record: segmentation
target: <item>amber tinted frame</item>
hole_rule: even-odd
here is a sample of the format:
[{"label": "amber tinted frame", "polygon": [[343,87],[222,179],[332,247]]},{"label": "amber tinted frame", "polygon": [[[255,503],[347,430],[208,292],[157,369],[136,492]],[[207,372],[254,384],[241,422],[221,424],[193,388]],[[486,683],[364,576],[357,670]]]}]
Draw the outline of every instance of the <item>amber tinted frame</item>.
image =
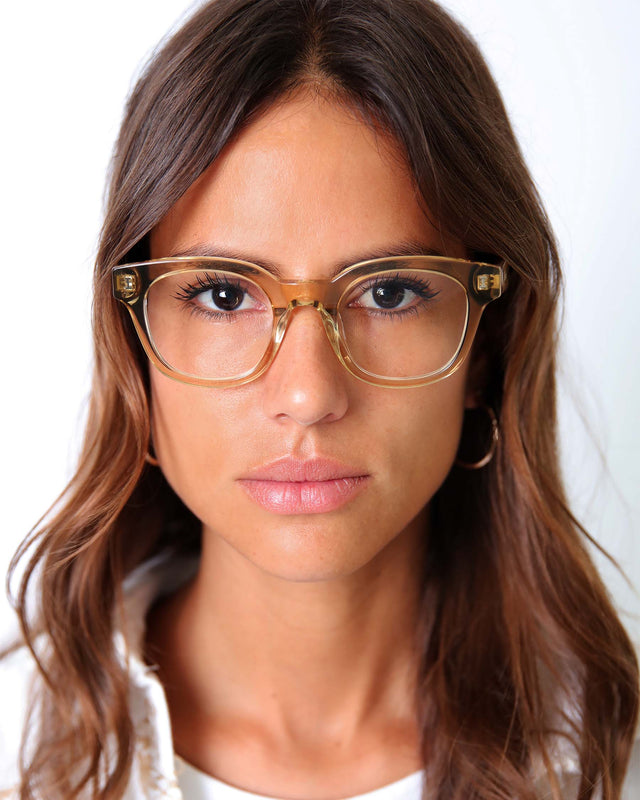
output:
[{"label": "amber tinted frame", "polygon": [[[313,307],[319,312],[331,346],[340,362],[355,377],[371,385],[400,388],[425,386],[448,377],[460,367],[469,353],[484,307],[503,293],[507,285],[506,266],[430,255],[385,257],[361,262],[346,267],[330,279],[296,281],[279,279],[267,270],[251,262],[219,257],[186,257],[166,258],[117,266],[112,269],[113,296],[127,307],[142,345],[149,359],[160,372],[180,382],[207,387],[228,387],[241,385],[257,378],[266,371],[277,354],[292,316],[298,308]],[[450,361],[439,370],[423,376],[405,378],[377,376],[367,371],[354,362],[341,333],[339,310],[341,298],[346,297],[355,283],[385,271],[406,269],[444,275],[458,282],[465,291],[467,302],[466,325],[457,351]],[[146,310],[148,294],[152,284],[168,273],[211,271],[230,273],[255,282],[269,296],[273,309],[273,325],[270,343],[264,355],[254,369],[233,378],[202,378],[182,373],[168,364],[157,350],[149,330]]]}]

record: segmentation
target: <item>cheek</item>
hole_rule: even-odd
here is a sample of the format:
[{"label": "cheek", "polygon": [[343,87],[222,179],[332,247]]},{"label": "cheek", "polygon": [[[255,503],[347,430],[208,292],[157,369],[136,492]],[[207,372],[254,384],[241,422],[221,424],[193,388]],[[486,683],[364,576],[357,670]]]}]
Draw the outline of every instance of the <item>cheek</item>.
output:
[{"label": "cheek", "polygon": [[419,502],[421,495],[423,504],[427,503],[446,477],[455,459],[460,437],[464,412],[464,376],[456,374],[440,383],[421,389],[407,390],[413,393],[410,402],[399,403],[393,414],[388,414],[387,431],[384,436],[390,441],[390,448],[388,469],[394,477],[406,484]]},{"label": "cheek", "polygon": [[256,447],[256,432],[244,427],[246,415],[242,413],[241,393],[230,390],[210,390],[178,383],[155,371],[151,379],[152,396],[152,432],[155,451],[167,479],[174,489],[193,511],[201,517],[198,496],[206,497],[222,476],[225,464],[229,466],[242,450]]}]

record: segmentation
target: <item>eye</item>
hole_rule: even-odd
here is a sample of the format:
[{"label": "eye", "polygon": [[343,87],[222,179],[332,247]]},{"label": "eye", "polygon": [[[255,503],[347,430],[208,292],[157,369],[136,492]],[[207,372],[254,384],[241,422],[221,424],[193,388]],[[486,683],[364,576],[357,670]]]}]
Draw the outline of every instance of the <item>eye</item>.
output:
[{"label": "eye", "polygon": [[415,293],[410,289],[405,286],[399,281],[386,281],[367,290],[361,297],[358,304],[364,307],[372,308],[391,309],[398,309],[410,303],[412,299],[416,297]]},{"label": "eye", "polygon": [[210,289],[198,293],[194,299],[200,304],[208,308],[224,311],[234,311],[247,310],[255,307],[255,304],[246,290],[239,286],[221,282]]},{"label": "eye", "polygon": [[224,316],[247,311],[262,310],[266,308],[264,297],[256,285],[237,276],[206,273],[194,275],[190,281],[177,287],[174,295],[177,299],[189,304],[193,310],[199,310],[205,313]]},{"label": "eye", "polygon": [[402,312],[416,310],[435,297],[439,292],[433,289],[429,281],[425,278],[416,274],[379,276],[368,281],[360,287],[358,292],[353,294],[348,306],[354,308],[360,308],[383,313]]}]

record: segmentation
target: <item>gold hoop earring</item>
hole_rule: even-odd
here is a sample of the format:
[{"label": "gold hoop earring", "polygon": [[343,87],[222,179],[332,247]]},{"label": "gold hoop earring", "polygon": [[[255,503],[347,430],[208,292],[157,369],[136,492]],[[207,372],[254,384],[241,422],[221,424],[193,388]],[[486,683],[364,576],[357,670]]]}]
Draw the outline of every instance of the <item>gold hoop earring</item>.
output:
[{"label": "gold hoop earring", "polygon": [[147,452],[144,457],[145,462],[148,464],[152,466],[159,466],[159,461],[149,452]]},{"label": "gold hoop earring", "polygon": [[160,465],[158,460],[154,454],[153,439],[151,433],[150,433],[148,446],[147,451],[144,457],[145,462],[150,465],[156,467]]},{"label": "gold hoop earring", "polygon": [[492,459],[495,453],[499,440],[499,425],[495,414],[493,410],[490,406],[483,405],[476,407],[485,411],[489,417],[491,429],[491,435],[489,449],[482,458],[475,462],[468,462],[461,459],[456,459],[455,464],[459,467],[470,470],[476,470],[485,467]]}]

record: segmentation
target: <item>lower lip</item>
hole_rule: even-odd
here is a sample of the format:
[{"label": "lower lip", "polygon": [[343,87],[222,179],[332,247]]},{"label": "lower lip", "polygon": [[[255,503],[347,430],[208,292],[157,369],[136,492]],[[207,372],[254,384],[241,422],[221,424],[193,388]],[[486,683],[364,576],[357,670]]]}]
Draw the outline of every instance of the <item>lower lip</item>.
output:
[{"label": "lower lip", "polygon": [[369,476],[356,476],[323,481],[303,482],[291,482],[243,479],[238,482],[252,499],[265,509],[272,512],[282,514],[304,514],[323,513],[336,510],[348,503],[365,488]]}]

